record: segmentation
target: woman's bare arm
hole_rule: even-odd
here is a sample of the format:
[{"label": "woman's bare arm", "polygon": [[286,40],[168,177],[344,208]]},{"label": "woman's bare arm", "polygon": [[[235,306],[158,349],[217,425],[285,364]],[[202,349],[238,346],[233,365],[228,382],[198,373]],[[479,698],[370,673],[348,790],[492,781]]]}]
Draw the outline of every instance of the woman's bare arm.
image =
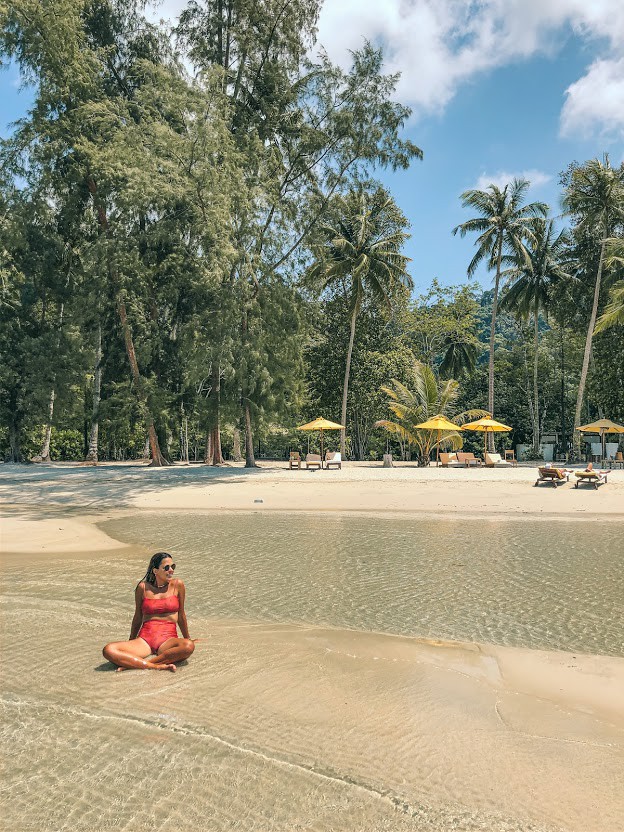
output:
[{"label": "woman's bare arm", "polygon": [[184,605],[185,599],[185,587],[183,582],[179,579],[178,584],[179,609],[178,611],[178,625],[183,638],[190,638]]},{"label": "woman's bare arm", "polygon": [[135,612],[132,621],[130,635],[130,640],[137,638],[141,627],[143,617],[142,612],[142,603],[144,596],[145,584],[142,582],[137,585],[135,592]]}]

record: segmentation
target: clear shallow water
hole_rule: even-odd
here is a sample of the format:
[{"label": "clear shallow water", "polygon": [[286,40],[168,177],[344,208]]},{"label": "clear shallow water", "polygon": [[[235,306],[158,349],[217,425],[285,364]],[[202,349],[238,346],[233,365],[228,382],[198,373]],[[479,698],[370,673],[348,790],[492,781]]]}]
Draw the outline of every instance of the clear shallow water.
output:
[{"label": "clear shallow water", "polygon": [[[444,670],[446,648],[432,648],[361,632],[372,631],[622,654],[622,524],[500,522],[268,515],[144,514],[104,524],[105,531],[137,547],[94,557],[82,555],[6,562],[0,608],[0,634],[5,666],[0,694],[0,747],[5,767],[0,799],[1,828],[17,832],[199,832],[292,832],[297,829],[321,832],[493,832],[595,832],[621,832],[622,799],[612,784],[622,781],[621,735],[595,718],[487,685],[462,672]],[[133,587],[146,568],[144,549],[171,549],[187,584],[192,636],[202,638],[190,662],[176,673],[115,672],[100,656],[104,642],[127,638],[133,609]],[[261,624],[257,621],[332,625],[352,631]],[[431,665],[415,659],[415,649],[437,654]]]},{"label": "clear shallow water", "polygon": [[103,523],[102,528],[112,536],[123,541],[172,552],[178,561],[178,575],[187,582],[189,620],[211,616],[318,624],[407,635],[624,656],[624,523],[565,522],[403,518],[378,518],[345,516],[169,513],[140,515]]}]

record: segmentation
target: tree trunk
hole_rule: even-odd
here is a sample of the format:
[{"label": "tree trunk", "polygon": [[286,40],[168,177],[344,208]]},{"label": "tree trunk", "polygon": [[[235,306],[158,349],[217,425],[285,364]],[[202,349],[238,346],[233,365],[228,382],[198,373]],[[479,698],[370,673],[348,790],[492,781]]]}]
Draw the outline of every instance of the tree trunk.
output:
[{"label": "tree trunk", "polygon": [[[252,468],[257,467],[255,460],[253,446],[253,436],[249,403],[246,393],[246,379],[242,379],[241,399],[243,404],[243,411],[245,435],[245,468]],[[245,310],[243,315],[242,324],[243,345],[246,343],[248,328],[247,310]]]},{"label": "tree trunk", "polygon": [[593,304],[587,333],[583,360],[580,378],[575,411],[573,443],[574,455],[577,460],[580,456],[581,448],[581,434],[576,430],[580,425],[582,408],[591,352],[593,336],[597,315],[599,301],[605,244],[604,238],[601,247],[599,263],[594,292]]},{"label": "tree trunk", "polygon": [[350,336],[346,361],[344,378],[341,417],[341,424],[344,426],[341,431],[341,459],[346,460],[346,427],[347,405],[349,379],[351,362],[358,311],[359,304],[356,301],[351,319]]},{"label": "tree trunk", "polygon": [[[488,388],[488,409],[492,417],[494,416],[494,358],[495,336],[497,313],[498,298],[500,278],[502,253],[502,246],[503,238],[501,233],[499,237],[497,259],[497,266],[493,299],[492,304],[491,331],[490,330],[489,353]],[[493,432],[489,431],[487,436],[488,442],[488,450],[490,453],[494,452],[494,441]]]},{"label": "tree trunk", "polygon": [[85,460],[94,464],[98,462],[99,416],[99,410],[101,394],[102,360],[102,341],[101,322],[98,320],[95,364],[94,369],[94,376],[91,425],[88,450]]},{"label": "tree trunk", "polygon": [[54,411],[55,395],[55,391],[53,388],[51,391],[48,409],[48,420],[45,429],[43,442],[40,454],[40,461],[45,462],[50,462],[50,448],[52,424]]},{"label": "tree trunk", "polygon": [[141,458],[146,460],[150,458],[151,453],[150,448],[150,440],[149,435],[146,435],[143,452]]},{"label": "tree trunk", "polygon": [[233,432],[233,457],[234,461],[238,462],[242,461],[241,444],[241,436],[239,428],[234,427]]},{"label": "tree trunk", "polygon": [[245,467],[248,468],[259,467],[256,465],[253,447],[253,437],[249,404],[246,400],[244,406],[245,436]]},{"label": "tree trunk", "polygon": [[533,395],[534,401],[533,420],[533,443],[535,458],[538,458],[539,453],[540,439],[539,405],[538,392],[538,355],[539,339],[538,316],[538,305],[536,300],[534,312],[534,351],[533,384]]},{"label": "tree trunk", "polygon": [[[161,452],[153,420],[140,374],[131,332],[127,318],[126,306],[121,291],[116,267],[109,253],[108,258],[108,273],[116,298],[116,303],[127,353],[138,401],[144,415],[148,433],[152,461],[150,466],[159,467],[169,464]],[[87,183],[97,211],[100,228],[109,240],[113,240],[105,210],[98,200],[96,182],[90,177]]]},{"label": "tree trunk", "polygon": [[10,452],[9,461],[15,463],[21,462],[21,452],[19,440],[19,431],[16,422],[12,418],[9,431]]},{"label": "tree trunk", "polygon": [[560,342],[561,364],[561,389],[560,393],[561,397],[561,435],[562,453],[567,453],[566,429],[565,408],[565,360],[564,343],[563,324],[560,327]]},{"label": "tree trunk", "polygon": [[[48,411],[48,419],[45,430],[43,442],[39,457],[42,462],[50,462],[50,450],[51,434],[54,410],[55,398],[55,382],[54,380],[50,396]],[[56,348],[57,346],[57,352],[60,345],[60,337],[63,324],[64,310],[64,303],[60,305],[59,326]]]},{"label": "tree trunk", "polygon": [[206,435],[204,459],[205,464],[212,464],[212,432],[209,430]]},{"label": "tree trunk", "polygon": [[216,466],[225,463],[222,454],[220,428],[220,366],[218,361],[213,362],[212,379],[212,394],[214,395],[213,406],[213,422],[211,432],[212,465]]},{"label": "tree trunk", "polygon": [[224,459],[222,453],[220,430],[219,425],[216,425],[211,432],[211,436],[212,458],[211,462],[213,466],[217,466],[223,464],[225,460]]},{"label": "tree trunk", "polygon": [[117,308],[122,327],[122,331],[133,378],[139,402],[144,412],[147,425],[149,443],[151,454],[151,467],[161,467],[169,464],[161,452],[159,443],[152,416],[148,406],[138,365],[131,332],[127,318],[126,304],[118,293],[117,302]]}]

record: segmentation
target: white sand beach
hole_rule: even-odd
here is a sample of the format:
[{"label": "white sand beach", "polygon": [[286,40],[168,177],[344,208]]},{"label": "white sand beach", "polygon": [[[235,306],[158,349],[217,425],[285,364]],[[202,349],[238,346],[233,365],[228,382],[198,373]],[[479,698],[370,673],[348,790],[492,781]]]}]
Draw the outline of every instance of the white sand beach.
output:
[{"label": "white sand beach", "polygon": [[[337,516],[491,519],[541,521],[546,541],[567,521],[624,522],[624,471],[614,471],[600,489],[534,486],[535,468],[460,470],[348,463],[339,471],[288,471],[286,464],[264,463],[256,470],[195,466],[151,469],[135,464],[84,467],[76,465],[1,466],[4,666],[2,687],[5,784],[14,787],[9,820],[11,830],[102,830],[299,829],[330,830],[570,830],[576,832],[620,832],[624,817],[624,798],[618,785],[624,778],[624,657],[427,638],[309,624],[193,614],[192,595],[210,596],[210,568],[203,583],[188,580],[191,628],[200,639],[195,654],[177,673],[112,672],[99,653],[105,640],[127,637],[133,584],[140,576],[150,549],[113,539],[96,524],[121,518],[233,514],[312,516],[313,523]],[[149,794],[166,792],[169,812],[155,812]],[[72,812],[61,812],[58,788]],[[133,795],[145,795],[138,810]]]}]

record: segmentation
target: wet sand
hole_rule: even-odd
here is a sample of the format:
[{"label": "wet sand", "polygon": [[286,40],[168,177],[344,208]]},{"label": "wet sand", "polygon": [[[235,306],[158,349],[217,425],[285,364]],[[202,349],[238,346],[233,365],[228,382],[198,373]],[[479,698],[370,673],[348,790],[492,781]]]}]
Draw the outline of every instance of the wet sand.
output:
[{"label": "wet sand", "polygon": [[203,636],[192,659],[175,674],[132,671],[116,674],[100,656],[103,641],[127,637],[130,613],[125,573],[141,571],[146,551],[111,540],[94,522],[143,509],[257,511],[442,512],[444,495],[458,514],[495,511],[500,518],[522,514],[603,520],[623,514],[624,471],[598,490],[531,488],[534,471],[425,471],[346,468],[330,483],[327,473],[260,471],[247,476],[231,470],[205,474],[206,469],[149,471],[127,466],[93,469],[45,467],[22,469],[0,466],[0,494],[4,502],[1,544],[4,553],[3,617],[2,736],[4,764],[3,819],[10,830],[261,830],[559,830],[620,832],[624,824],[624,707],[624,658],[435,641],[325,627],[191,616],[192,633]]}]

